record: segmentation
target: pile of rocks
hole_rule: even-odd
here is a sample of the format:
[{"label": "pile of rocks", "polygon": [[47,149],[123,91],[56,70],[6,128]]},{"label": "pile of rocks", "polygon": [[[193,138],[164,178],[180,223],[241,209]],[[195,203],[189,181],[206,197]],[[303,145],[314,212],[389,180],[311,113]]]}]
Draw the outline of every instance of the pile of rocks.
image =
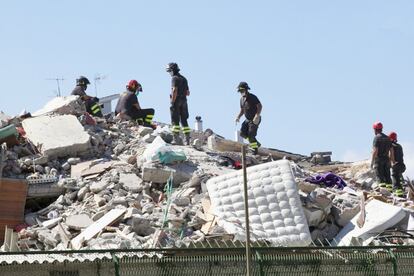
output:
[{"label": "pile of rocks", "polygon": [[[75,99],[64,100],[66,105],[56,104],[57,108],[41,112],[40,117],[14,119],[13,123],[25,131],[21,133],[20,144],[8,148],[3,159],[3,177],[28,179],[29,185],[51,185],[60,189],[49,189],[56,200],[43,209],[26,208],[25,224],[19,227],[18,247],[22,250],[52,250],[120,248],[146,248],[180,246],[209,239],[233,239],[214,220],[205,183],[210,178],[240,169],[241,156],[240,152],[223,152],[239,145],[215,135],[211,130],[192,133],[192,146],[168,146],[168,151],[186,156],[184,161],[163,163],[156,157],[148,161],[144,153],[159,136],[167,143],[173,139],[166,125],[160,124],[156,130],[139,126],[131,122],[119,122],[112,117],[102,118],[91,118],[76,109]],[[375,199],[406,208],[412,208],[414,204],[411,200],[397,200],[375,185],[374,177],[367,163],[347,164],[329,162],[323,165],[317,165],[307,157],[282,152],[264,150],[262,156],[248,156],[247,161],[248,166],[270,161],[275,158],[285,156],[293,160],[291,164],[300,192],[304,212],[310,228],[312,238],[315,243],[329,244],[350,221],[361,212],[361,200]],[[306,178],[316,173],[329,171],[336,173],[344,178],[349,185],[343,191],[305,182]]]}]

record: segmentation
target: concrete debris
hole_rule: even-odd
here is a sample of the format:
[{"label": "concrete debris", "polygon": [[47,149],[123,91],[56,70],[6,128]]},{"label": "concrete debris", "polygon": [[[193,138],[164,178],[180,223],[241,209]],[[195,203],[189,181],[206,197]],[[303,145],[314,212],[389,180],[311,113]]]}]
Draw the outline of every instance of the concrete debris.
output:
[{"label": "concrete debris", "polygon": [[80,215],[75,215],[67,217],[65,221],[65,223],[70,229],[79,230],[86,228],[92,224],[93,224],[93,222],[88,215],[84,214],[78,214]]},{"label": "concrete debris", "polygon": [[51,158],[70,156],[75,156],[86,151],[90,148],[90,136],[84,129],[75,116],[71,115],[53,116],[44,116],[25,119],[22,123],[24,129],[25,129],[27,138],[33,143],[42,154]]},{"label": "concrete debris", "polygon": [[84,106],[80,101],[78,96],[68,96],[64,97],[56,97],[54,98],[45,105],[42,109],[37,111],[32,114],[34,116],[39,116],[51,113],[53,113],[62,115],[69,114],[77,115],[82,114],[86,111],[83,106]]},{"label": "concrete debris", "polygon": [[[168,247],[188,245],[192,242],[219,240],[243,240],[244,228],[242,194],[240,188],[242,161],[240,150],[243,144],[225,139],[211,130],[191,132],[191,146],[170,145],[173,138],[169,125],[160,124],[155,130],[126,121],[120,123],[110,114],[104,118],[94,118],[94,124],[88,123],[76,97],[57,98],[49,103],[33,118],[0,118],[1,127],[6,127],[14,123],[16,131],[22,125],[28,139],[18,136],[18,145],[2,148],[0,167],[7,178],[26,179],[28,185],[23,196],[29,198],[24,211],[24,201],[13,218],[20,218],[14,225],[18,234],[15,244],[21,250],[53,250]],[[347,163],[331,162],[331,152],[313,152],[310,157],[274,149],[260,148],[258,155],[247,155],[248,177],[253,177],[249,198],[268,208],[270,213],[252,208],[252,239],[262,239],[286,246],[309,244],[312,240],[315,244],[331,244],[338,240],[341,245],[386,243],[377,236],[391,227],[402,229],[413,228],[414,196],[398,199],[379,187],[368,162]],[[342,190],[304,182],[309,176],[329,173],[339,175],[348,185]],[[275,159],[285,164],[287,169],[272,178],[273,184],[262,182],[263,186],[253,188],[263,180],[255,177],[267,174],[272,170],[258,170],[271,165]],[[232,195],[230,199],[221,201],[227,207],[217,214],[218,198]],[[4,207],[0,204],[0,214],[6,214],[10,203],[6,195]],[[380,215],[373,215],[371,202],[375,202],[375,209],[382,210]],[[0,228],[11,222],[0,216]],[[174,156],[159,157],[167,151]],[[227,180],[236,174],[235,183]],[[299,215],[294,219],[290,217],[294,212]],[[167,183],[171,176],[173,181],[172,186]],[[366,215],[360,213],[362,205]],[[220,191],[211,191],[220,186]]]}]

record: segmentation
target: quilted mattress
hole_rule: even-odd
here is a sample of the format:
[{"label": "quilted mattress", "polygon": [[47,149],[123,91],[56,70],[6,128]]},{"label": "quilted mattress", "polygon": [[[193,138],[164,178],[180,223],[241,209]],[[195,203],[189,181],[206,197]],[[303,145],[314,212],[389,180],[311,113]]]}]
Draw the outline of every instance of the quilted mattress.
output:
[{"label": "quilted mattress", "polygon": [[[302,205],[298,194],[298,190],[292,173],[289,161],[285,160],[281,160],[254,166],[247,169],[248,187],[248,204],[249,208],[251,240],[265,240],[269,241],[276,246],[306,246],[311,243],[311,239],[307,222],[302,209]],[[234,234],[236,239],[245,240],[245,218],[243,192],[243,171],[237,171],[210,179],[207,183],[207,187],[211,201],[214,215],[219,218],[218,222],[219,226],[223,227],[228,233]]]}]

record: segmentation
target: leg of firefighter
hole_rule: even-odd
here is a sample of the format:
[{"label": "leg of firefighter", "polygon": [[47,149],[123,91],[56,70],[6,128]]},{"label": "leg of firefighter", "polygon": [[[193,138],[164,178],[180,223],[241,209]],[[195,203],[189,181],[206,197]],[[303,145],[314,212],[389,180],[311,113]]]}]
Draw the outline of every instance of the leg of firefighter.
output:
[{"label": "leg of firefighter", "polygon": [[143,114],[144,126],[151,127],[152,127],[152,122],[155,112],[155,110],[153,109],[143,109],[141,110]]},{"label": "leg of firefighter", "polygon": [[404,196],[404,192],[401,185],[402,172],[402,168],[401,164],[395,164],[392,168],[392,176],[393,188],[393,192],[395,196],[402,197]]},{"label": "leg of firefighter", "polygon": [[185,101],[186,102],[182,102],[180,106],[180,118],[181,124],[185,138],[185,143],[186,145],[190,145],[190,141],[191,137],[190,136],[191,130],[188,124],[188,119],[189,115],[187,102]]},{"label": "leg of firefighter", "polygon": [[171,116],[171,123],[172,127],[173,139],[172,144],[176,144],[178,145],[182,144],[182,142],[180,138],[180,134],[179,115],[179,111],[175,102],[170,108]]},{"label": "leg of firefighter", "polygon": [[256,138],[258,127],[258,125],[255,125],[253,122],[249,122],[248,133],[249,146],[253,153],[256,154],[258,153],[258,148],[260,147],[260,143],[258,142]]}]

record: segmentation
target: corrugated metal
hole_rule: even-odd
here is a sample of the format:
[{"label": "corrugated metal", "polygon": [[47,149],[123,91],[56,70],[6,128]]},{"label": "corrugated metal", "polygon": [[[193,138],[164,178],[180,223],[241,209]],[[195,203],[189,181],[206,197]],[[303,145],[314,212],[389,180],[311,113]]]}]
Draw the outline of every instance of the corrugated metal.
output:
[{"label": "corrugated metal", "polygon": [[[30,264],[48,264],[69,262],[73,263],[74,262],[80,263],[87,262],[93,262],[97,260],[112,260],[112,255],[108,252],[103,253],[56,253],[34,254],[20,254],[0,255],[0,265]],[[156,257],[161,258],[163,254],[157,253],[128,252],[124,253],[114,253],[115,256],[120,259],[124,257],[128,258],[131,257],[136,257],[140,258],[147,257],[151,258]]]},{"label": "corrugated metal", "polygon": [[19,224],[24,223],[24,211],[27,193],[27,184],[25,180],[10,179],[0,178],[0,242],[3,242],[4,236],[5,226],[12,228]]}]

